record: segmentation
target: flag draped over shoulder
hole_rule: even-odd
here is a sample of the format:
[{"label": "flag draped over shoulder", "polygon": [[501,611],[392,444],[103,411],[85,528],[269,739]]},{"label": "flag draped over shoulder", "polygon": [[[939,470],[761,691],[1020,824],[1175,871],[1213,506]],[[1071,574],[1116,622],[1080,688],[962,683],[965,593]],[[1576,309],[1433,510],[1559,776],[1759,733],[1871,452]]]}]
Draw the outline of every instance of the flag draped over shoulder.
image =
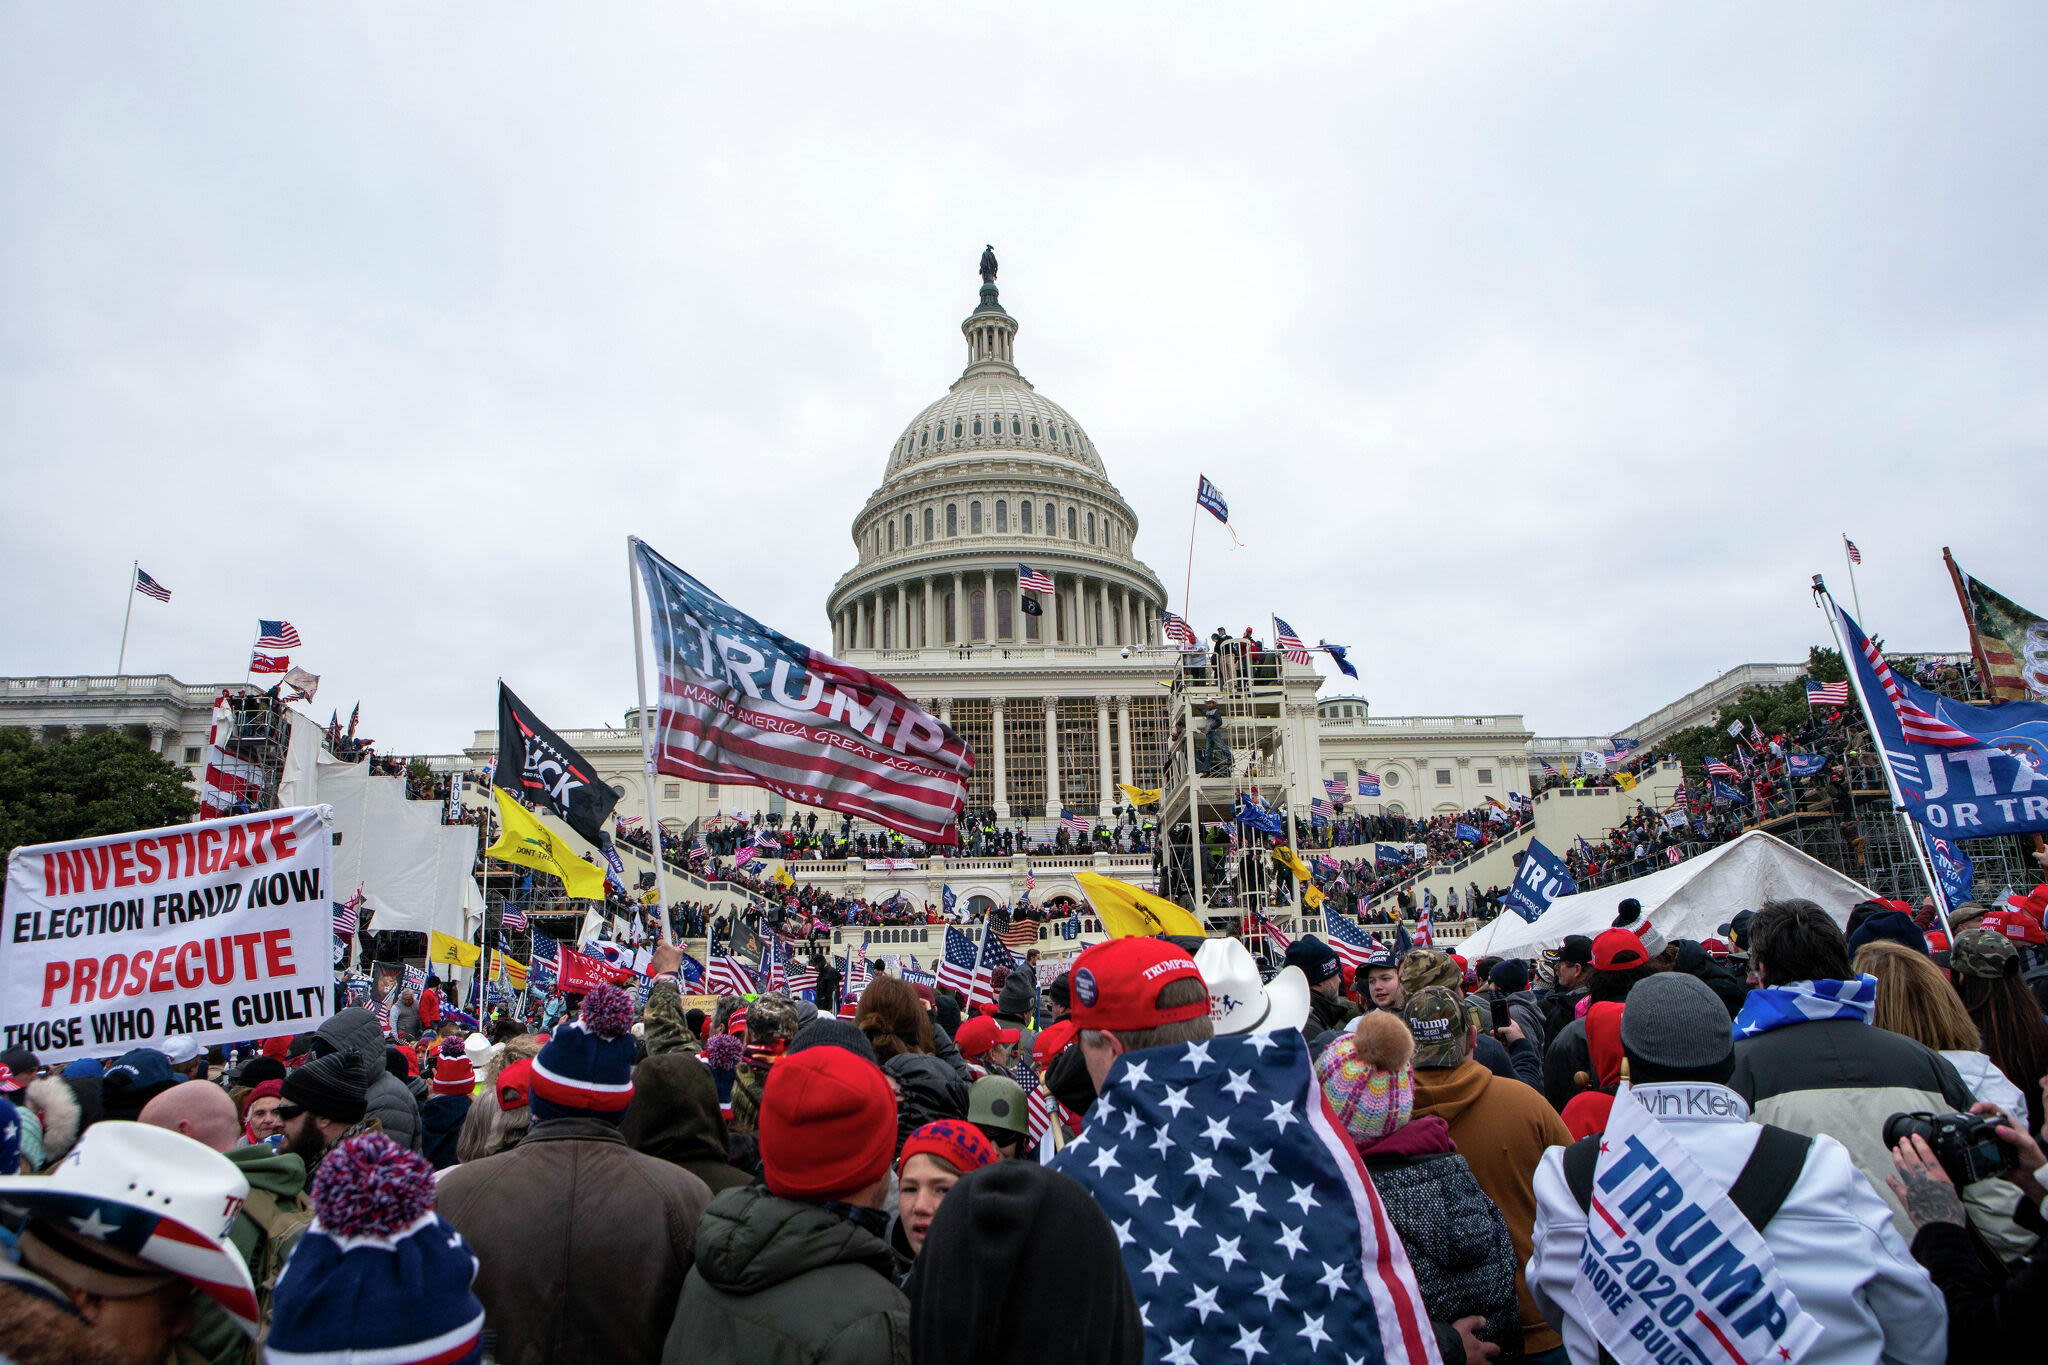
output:
[{"label": "flag draped over shoulder", "polygon": [[567,896],[576,899],[604,899],[604,871],[575,855],[533,815],[500,788],[493,788],[502,822],[501,837],[486,850],[486,855],[553,874],[562,880]]},{"label": "flag draped over shoulder", "polygon": [[1112,1223],[1145,1324],[1149,1361],[1254,1360],[1260,1365],[1351,1360],[1406,1365],[1438,1365],[1441,1359],[1411,1266],[1357,1154],[1332,1120],[1299,1031],[1281,1029],[1147,1049],[1118,1057],[1080,1135],[1047,1164],[1084,1185]]},{"label": "flag draped over shoulder", "polygon": [[1113,938],[1175,934],[1206,936],[1206,929],[1196,917],[1177,904],[1122,881],[1082,870],[1074,875],[1107,933]]},{"label": "flag draped over shoulder", "polygon": [[550,810],[590,844],[601,847],[606,843],[604,823],[620,799],[608,784],[599,780],[593,766],[546,725],[501,682],[499,700],[499,746],[493,784],[513,790],[521,800]]},{"label": "flag draped over shoulder", "polygon": [[2029,611],[1961,570],[1947,550],[1943,552],[1959,595],[1986,691],[1994,700],[2048,702],[2048,619]]},{"label": "flag draped over shoulder", "polygon": [[975,756],[956,733],[885,680],[805,646],[738,610],[637,539],[632,548],[650,608],[649,628],[660,693],[655,754],[659,772],[706,782],[763,787],[790,800],[852,814],[929,843],[954,846]]}]

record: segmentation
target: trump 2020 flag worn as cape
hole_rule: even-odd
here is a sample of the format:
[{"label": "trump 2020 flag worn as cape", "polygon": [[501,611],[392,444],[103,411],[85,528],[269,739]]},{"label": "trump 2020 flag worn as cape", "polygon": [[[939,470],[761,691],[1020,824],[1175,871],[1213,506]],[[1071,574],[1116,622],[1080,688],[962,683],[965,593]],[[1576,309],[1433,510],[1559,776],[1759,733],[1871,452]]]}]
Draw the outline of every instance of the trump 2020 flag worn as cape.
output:
[{"label": "trump 2020 flag worn as cape", "polygon": [[546,808],[562,818],[572,830],[594,846],[605,847],[604,824],[619,799],[609,784],[598,780],[593,766],[546,725],[501,682],[498,712],[499,745],[494,784],[511,789],[521,800]]},{"label": "trump 2020 flag worn as cape", "polygon": [[1146,1328],[1146,1360],[1164,1365],[1231,1360],[1277,1365],[1289,1362],[1386,1362],[1404,1365],[1442,1365],[1409,1260],[1355,1150],[1330,1115],[1299,1030],[1235,1035],[1126,1053],[1117,1058],[1079,1136],[1047,1164],[1084,1185],[1111,1221]]},{"label": "trump 2020 flag worn as cape", "polygon": [[582,860],[561,843],[532,813],[526,811],[502,787],[494,789],[503,828],[499,839],[486,850],[486,855],[557,875],[570,899],[604,899],[604,874],[601,868]]},{"label": "trump 2020 flag worn as cape", "polygon": [[958,735],[883,679],[792,640],[740,611],[636,539],[632,549],[650,607],[649,628],[660,692],[654,760],[660,772],[710,783],[759,786],[794,801],[860,816],[927,843],[955,846],[974,756]]}]

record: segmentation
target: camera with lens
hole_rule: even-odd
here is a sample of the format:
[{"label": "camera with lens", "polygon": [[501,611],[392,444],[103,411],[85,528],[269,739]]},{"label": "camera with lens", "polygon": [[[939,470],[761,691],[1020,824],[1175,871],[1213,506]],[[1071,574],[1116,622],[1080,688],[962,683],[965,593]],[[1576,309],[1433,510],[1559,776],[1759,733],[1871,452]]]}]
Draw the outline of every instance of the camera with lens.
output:
[{"label": "camera with lens", "polygon": [[1956,1113],[1938,1114],[1922,1113],[1895,1113],[1885,1120],[1883,1135],[1887,1149],[1893,1149],[1908,1136],[1917,1136],[1926,1142],[1947,1175],[1958,1188],[2000,1175],[2009,1166],[2009,1154],[1996,1133],[1996,1121],[1987,1117]]}]

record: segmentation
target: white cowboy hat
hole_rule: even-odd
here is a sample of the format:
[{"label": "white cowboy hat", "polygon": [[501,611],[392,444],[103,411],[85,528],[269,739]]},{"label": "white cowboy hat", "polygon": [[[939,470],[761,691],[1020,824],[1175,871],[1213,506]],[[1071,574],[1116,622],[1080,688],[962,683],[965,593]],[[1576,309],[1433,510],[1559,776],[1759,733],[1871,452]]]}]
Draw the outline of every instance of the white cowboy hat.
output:
[{"label": "white cowboy hat", "polygon": [[124,1257],[184,1278],[221,1305],[252,1338],[256,1334],[259,1312],[249,1270],[227,1234],[249,1191],[247,1180],[226,1157],[175,1131],[135,1122],[112,1120],[91,1125],[60,1164],[46,1174],[0,1176],[0,1205],[14,1206],[76,1240],[95,1242]]},{"label": "white cowboy hat", "polygon": [[1226,937],[1206,940],[1194,956],[1209,991],[1214,1031],[1219,1035],[1299,1029],[1309,1017],[1311,991],[1306,977],[1298,967],[1286,967],[1269,982],[1262,983],[1256,961],[1240,940]]}]

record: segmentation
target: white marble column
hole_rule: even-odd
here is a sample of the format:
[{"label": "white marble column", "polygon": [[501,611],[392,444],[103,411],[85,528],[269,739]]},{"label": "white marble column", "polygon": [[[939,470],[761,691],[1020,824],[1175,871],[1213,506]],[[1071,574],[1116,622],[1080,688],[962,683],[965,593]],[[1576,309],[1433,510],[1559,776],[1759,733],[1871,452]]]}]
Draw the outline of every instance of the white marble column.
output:
[{"label": "white marble column", "polygon": [[867,648],[869,613],[868,598],[864,594],[856,602],[857,619],[854,648],[859,649]]},{"label": "white marble column", "polygon": [[984,580],[984,605],[983,640],[993,644],[997,638],[995,608],[995,588],[993,571],[985,569],[983,574]]},{"label": "white marble column", "polygon": [[963,575],[960,571],[955,571],[952,576],[953,585],[951,622],[954,644],[962,644],[967,642],[967,604],[964,596]]},{"label": "white marble column", "polygon": [[897,634],[896,647],[907,648],[911,645],[911,635],[908,608],[908,588],[906,582],[899,582],[897,589]]},{"label": "white marble column", "polygon": [[998,819],[1008,820],[1010,811],[1007,792],[1006,753],[1005,742],[1005,715],[1006,699],[1002,697],[991,697],[994,762],[993,803]]},{"label": "white marble column", "polygon": [[1044,700],[1047,797],[1045,813],[1048,818],[1058,818],[1061,808],[1057,720],[1057,699],[1049,697]]},{"label": "white marble column", "polygon": [[1132,764],[1131,709],[1132,698],[1126,694],[1116,697],[1118,712],[1118,738],[1120,779],[1123,783],[1135,786],[1139,784],[1133,774]]},{"label": "white marble column", "polygon": [[1104,820],[1110,819],[1111,796],[1115,789],[1112,783],[1110,730],[1110,697],[1099,694],[1096,698],[1098,731],[1099,800],[1098,805],[1098,817]]},{"label": "white marble column", "polygon": [[1118,609],[1122,640],[1124,645],[1134,645],[1138,642],[1135,636],[1131,597],[1129,588],[1118,588]]}]

